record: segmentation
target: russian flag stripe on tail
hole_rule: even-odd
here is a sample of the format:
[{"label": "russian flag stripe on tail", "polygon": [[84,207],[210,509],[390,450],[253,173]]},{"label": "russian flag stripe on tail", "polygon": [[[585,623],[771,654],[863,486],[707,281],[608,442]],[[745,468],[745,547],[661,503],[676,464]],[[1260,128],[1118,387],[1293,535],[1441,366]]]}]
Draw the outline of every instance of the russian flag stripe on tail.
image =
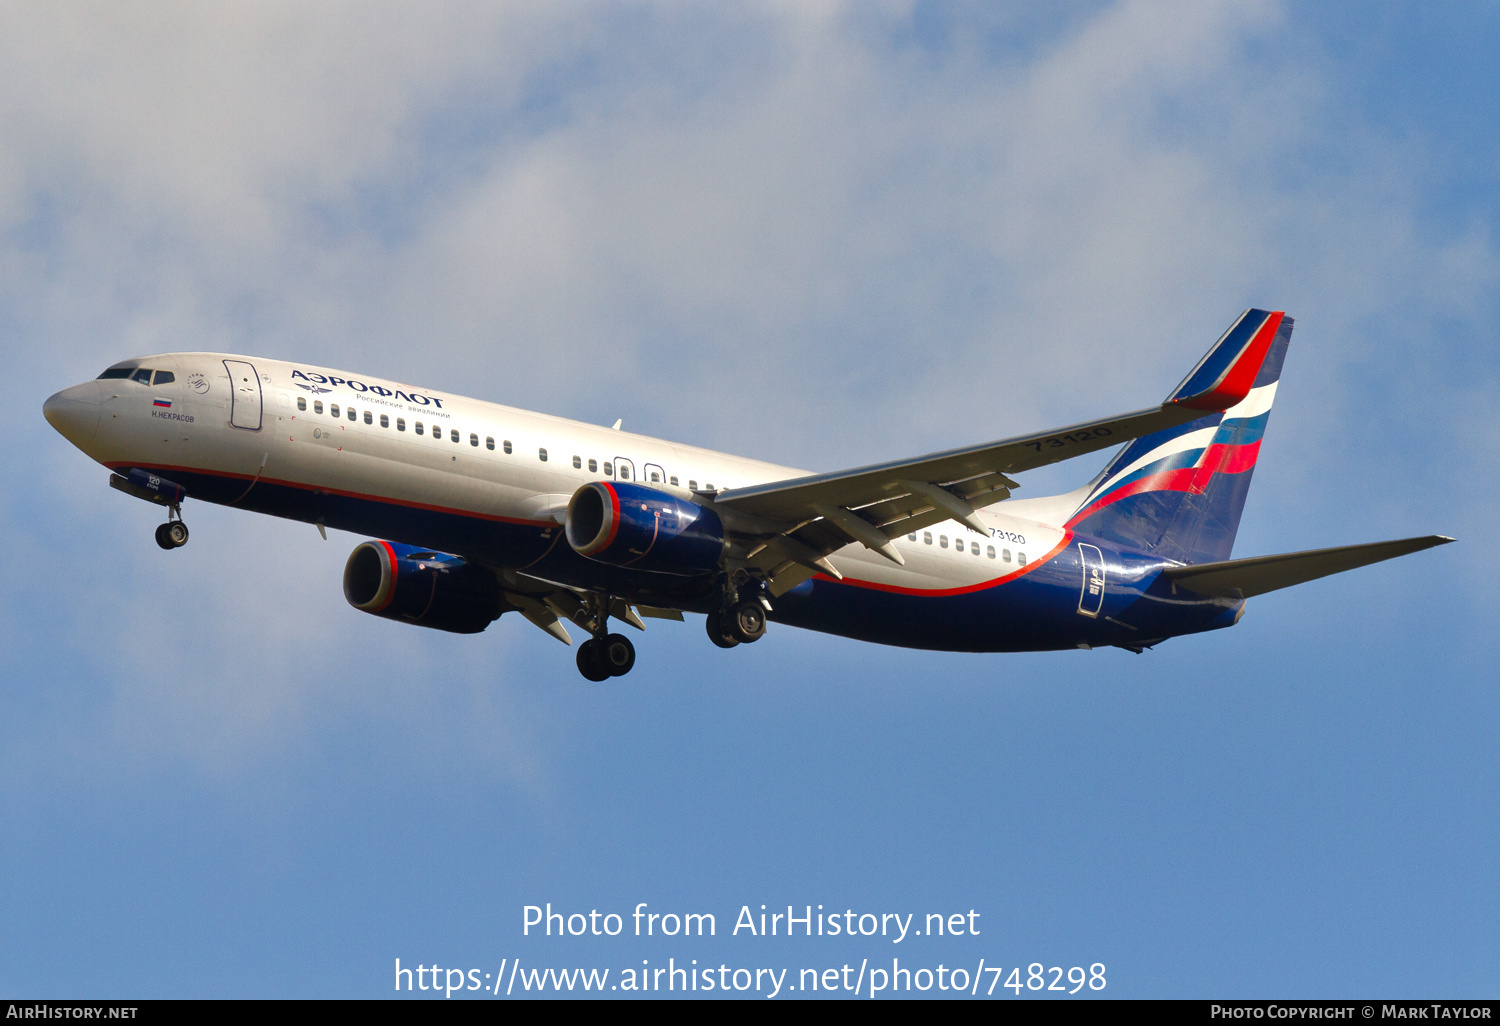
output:
[{"label": "russian flag stripe on tail", "polygon": [[1080,535],[1096,537],[1120,546],[1187,563],[1228,559],[1292,333],[1293,320],[1278,312],[1247,310],[1208,357],[1168,399],[1194,409],[1235,400],[1223,413],[1212,412],[1185,425],[1134,440],[1121,449],[1091,486],[1066,525]]}]

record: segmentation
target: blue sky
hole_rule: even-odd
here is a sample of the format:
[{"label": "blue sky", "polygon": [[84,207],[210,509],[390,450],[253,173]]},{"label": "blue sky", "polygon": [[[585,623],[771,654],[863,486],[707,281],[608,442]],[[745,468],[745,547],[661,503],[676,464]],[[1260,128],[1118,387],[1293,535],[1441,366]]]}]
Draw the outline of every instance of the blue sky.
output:
[{"label": "blue sky", "polygon": [[[13,996],[383,996],[401,964],[633,967],[647,960],[793,968],[870,964],[1108,965],[1109,996],[1490,996],[1499,989],[1500,853],[1493,524],[1496,499],[1499,149],[1495,5],[1125,4],[1027,5],[263,5],[233,10],[163,3],[137,9],[81,4],[0,7],[0,343],[8,364],[0,511],[11,554],[0,575],[0,991]],[[1253,601],[1239,626],[1151,651],[977,656],[905,652],[774,627],[764,643],[721,653],[696,622],[651,625],[630,678],[592,687],[558,643],[511,616],[472,639],[408,628],[356,613],[338,591],[342,562],[359,538],[193,505],[193,544],[167,555],[152,544],[153,511],[105,488],[106,474],[44,424],[41,400],[128,354],[207,348],[308,360],[825,471],[1134,408],[1163,396],[1240,309],[1286,308],[1298,324],[1235,552],[1240,556],[1437,532],[1460,543]],[[725,937],[742,904],[884,913],[980,912],[981,937],[886,941]],[[704,941],[521,937],[523,905],[627,913],[643,900],[655,911],[714,912],[721,936]],[[1073,488],[1103,463],[1085,460],[1025,476],[1023,495]]]}]

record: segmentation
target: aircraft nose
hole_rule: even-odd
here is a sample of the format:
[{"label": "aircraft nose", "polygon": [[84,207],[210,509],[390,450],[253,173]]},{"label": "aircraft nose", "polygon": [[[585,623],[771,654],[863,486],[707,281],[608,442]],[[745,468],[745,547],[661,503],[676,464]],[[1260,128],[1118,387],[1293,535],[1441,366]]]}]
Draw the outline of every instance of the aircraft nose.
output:
[{"label": "aircraft nose", "polygon": [[97,391],[90,382],[63,390],[51,396],[44,402],[43,413],[49,424],[72,443],[80,447],[91,441],[97,429],[100,407]]}]

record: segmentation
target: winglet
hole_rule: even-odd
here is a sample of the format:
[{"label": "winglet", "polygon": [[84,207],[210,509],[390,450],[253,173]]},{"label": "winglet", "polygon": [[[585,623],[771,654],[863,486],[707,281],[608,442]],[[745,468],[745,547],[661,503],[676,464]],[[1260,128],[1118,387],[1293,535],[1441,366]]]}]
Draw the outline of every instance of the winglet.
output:
[{"label": "winglet", "polygon": [[1284,312],[1248,309],[1210,350],[1183,382],[1168,397],[1162,405],[1212,412],[1227,410],[1247,398],[1284,318]]}]

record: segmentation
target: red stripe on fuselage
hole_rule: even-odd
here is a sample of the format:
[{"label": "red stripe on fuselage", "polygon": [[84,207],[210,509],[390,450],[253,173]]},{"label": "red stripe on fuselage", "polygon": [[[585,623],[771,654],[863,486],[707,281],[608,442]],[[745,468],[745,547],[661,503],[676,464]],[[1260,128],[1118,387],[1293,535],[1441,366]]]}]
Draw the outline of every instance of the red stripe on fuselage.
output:
[{"label": "red stripe on fuselage", "polygon": [[[555,521],[516,518],[424,503],[377,495],[356,492],[261,476],[258,482],[307,491],[376,502],[408,508],[455,515],[496,522],[527,526],[556,527]],[[193,467],[146,464],[129,461],[118,461],[104,464],[108,469],[115,470],[125,467],[163,471],[165,473],[179,471],[235,480],[256,481],[255,475],[234,473]]]}]

